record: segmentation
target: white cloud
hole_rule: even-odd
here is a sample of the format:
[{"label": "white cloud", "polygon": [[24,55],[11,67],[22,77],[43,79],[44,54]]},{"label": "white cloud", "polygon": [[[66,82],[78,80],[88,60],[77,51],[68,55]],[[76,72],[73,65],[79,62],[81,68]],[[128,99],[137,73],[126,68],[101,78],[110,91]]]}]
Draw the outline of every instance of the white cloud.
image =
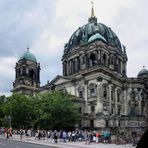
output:
[{"label": "white cloud", "polygon": [[39,37],[36,41],[32,47],[32,48],[36,54],[38,54],[42,56],[55,56],[60,53],[58,52],[61,51],[63,50],[58,48],[62,46],[63,46],[63,39],[62,39],[57,36],[54,36],[56,35],[50,33],[50,30],[45,30]]},{"label": "white cloud", "polygon": [[10,90],[12,90],[13,83],[12,83],[14,79],[14,73],[15,71],[14,66],[16,62],[16,58],[8,57],[6,58],[0,58],[1,63],[0,68],[0,95],[6,94],[4,95],[6,95],[10,94]]},{"label": "white cloud", "polygon": [[117,32],[119,37],[123,44],[125,44],[127,48],[128,62],[128,67],[127,72],[128,70],[128,76],[135,77],[136,77],[138,73],[142,68],[144,64],[148,70],[148,63],[147,58],[148,60],[147,44],[148,40],[148,36],[147,31],[148,33],[148,26],[147,28],[148,22],[148,18],[147,20],[148,12],[148,7],[147,2],[146,0],[142,0],[140,1],[136,0],[134,4],[134,7],[130,8],[125,8],[125,7],[120,10],[114,19],[113,26],[114,30]]},{"label": "white cloud", "polygon": [[[19,58],[19,56],[25,52],[25,48],[29,44],[31,52],[36,56],[38,61],[41,65],[41,81],[43,85],[47,80],[51,80],[55,76],[62,73],[62,65],[61,60],[64,48],[64,44],[68,41],[70,37],[76,29],[80,26],[86,24],[91,11],[91,0],[88,1],[84,0],[57,0],[53,1],[45,0],[36,0],[36,4],[34,1],[35,0],[25,1],[14,0],[13,6],[9,4],[9,0],[1,2],[0,11],[0,22],[1,20],[0,29],[1,38],[0,41],[0,57],[1,62],[0,69],[0,93],[8,94],[12,86],[12,81],[14,81],[15,73],[14,69],[16,61],[15,57]],[[113,31],[117,34],[122,43],[126,45],[127,49],[128,59],[129,57],[128,67],[127,71],[129,76],[136,76],[141,69],[144,64],[148,69],[148,61],[147,63],[148,55],[147,49],[148,35],[148,26],[147,28],[148,20],[147,18],[148,14],[148,4],[147,0],[93,0],[94,4],[95,14],[98,19],[98,22],[103,23],[111,27]]]}]

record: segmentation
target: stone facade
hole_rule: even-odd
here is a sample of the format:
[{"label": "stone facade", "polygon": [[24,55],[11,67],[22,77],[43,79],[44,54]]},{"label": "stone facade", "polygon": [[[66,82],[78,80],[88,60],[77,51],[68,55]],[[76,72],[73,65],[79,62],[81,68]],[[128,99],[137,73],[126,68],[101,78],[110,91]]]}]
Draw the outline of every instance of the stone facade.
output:
[{"label": "stone facade", "polygon": [[56,76],[53,80],[49,82],[44,86],[40,87],[40,80],[39,75],[40,71],[40,67],[39,63],[35,62],[33,57],[31,55],[31,61],[29,55],[29,59],[21,58],[16,65],[16,78],[14,84],[13,92],[21,92],[29,94],[33,94],[34,91],[40,91],[40,93],[44,93],[53,90],[61,90],[75,96],[75,101],[79,107],[79,111],[82,115],[82,119],[77,127],[82,128],[87,128],[98,129],[102,130],[106,129],[122,131],[126,131],[132,133],[137,132],[137,130],[141,132],[145,130],[148,126],[148,71],[144,69],[139,73],[137,77],[133,78],[127,78],[127,62],[128,60],[125,46],[122,46],[118,38],[112,30],[108,27],[101,23],[97,23],[97,19],[94,15],[93,8],[92,10],[92,14],[87,24],[81,27],[73,34],[64,48],[64,53],[62,58],[63,70],[63,76]]},{"label": "stone facade", "polygon": [[[121,56],[116,53],[116,49],[108,47],[100,41],[96,41],[91,44],[73,50],[77,53],[69,54],[67,58],[64,54],[63,58],[63,62],[68,61],[67,64],[71,59],[80,59],[80,65],[76,64],[76,69],[81,68],[75,71],[71,69],[74,67],[70,67],[68,63],[66,68],[63,64],[64,69],[63,72],[63,76],[58,76],[53,80],[49,83],[41,88],[41,92],[49,91],[53,89],[66,91],[75,97],[76,100],[79,104],[81,113],[83,117],[80,124],[81,127],[101,128],[102,129],[107,128],[111,128],[120,127],[121,129],[130,127],[134,131],[138,127],[143,128],[147,128],[147,120],[148,114],[147,110],[148,106],[147,99],[147,93],[148,79],[138,78],[128,78],[126,75],[126,60],[127,60],[125,51],[123,51]],[[93,53],[97,57],[96,61],[103,61],[99,63],[95,62],[93,63],[91,56]],[[115,70],[115,66],[117,61],[121,61],[120,62],[119,70]],[[116,60],[114,64],[108,60],[112,55]],[[104,53],[108,59],[104,62],[103,55]],[[83,64],[83,57],[87,57]],[[69,73],[71,70],[73,73]],[[98,53],[101,55],[103,56],[99,56]],[[114,52],[114,54],[110,53]],[[120,58],[120,60],[117,59]],[[64,71],[67,70],[67,72]]]},{"label": "stone facade", "polygon": [[[120,45],[120,41],[111,29],[101,24],[97,24],[97,18],[94,16],[90,16],[88,24],[81,27],[72,35],[69,41],[65,46],[64,53],[62,58],[63,70],[63,76],[58,76],[50,82],[40,88],[40,91],[43,93],[52,90],[62,90],[67,92],[74,96],[75,96],[75,100],[79,106],[79,110],[82,114],[82,118],[80,122],[77,126],[81,128],[106,129],[115,130],[113,129],[118,129],[118,131],[126,131],[132,133],[134,133],[138,131],[142,132],[147,128],[148,124],[147,120],[148,118],[148,73],[143,78],[143,74],[135,78],[127,78],[127,60],[126,47]],[[91,27],[92,31],[89,31]],[[101,30],[105,30],[104,32]]]}]

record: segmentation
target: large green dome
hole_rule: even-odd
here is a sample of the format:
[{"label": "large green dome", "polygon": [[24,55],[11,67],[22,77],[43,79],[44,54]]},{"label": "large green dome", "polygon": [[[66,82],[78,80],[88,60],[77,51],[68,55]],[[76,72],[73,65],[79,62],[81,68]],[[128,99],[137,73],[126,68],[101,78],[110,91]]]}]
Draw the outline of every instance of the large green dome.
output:
[{"label": "large green dome", "polygon": [[27,60],[37,63],[36,57],[28,50],[18,59],[21,60]]},{"label": "large green dome", "polygon": [[75,47],[79,45],[87,44],[93,41],[97,40],[101,40],[103,41],[107,44],[111,46],[115,47],[119,50],[121,50],[121,44],[119,39],[116,34],[112,31],[110,27],[108,27],[105,25],[101,23],[97,23],[97,18],[95,16],[91,16],[89,19],[88,23],[79,28],[73,33],[68,42],[65,46],[65,52],[66,52]]}]

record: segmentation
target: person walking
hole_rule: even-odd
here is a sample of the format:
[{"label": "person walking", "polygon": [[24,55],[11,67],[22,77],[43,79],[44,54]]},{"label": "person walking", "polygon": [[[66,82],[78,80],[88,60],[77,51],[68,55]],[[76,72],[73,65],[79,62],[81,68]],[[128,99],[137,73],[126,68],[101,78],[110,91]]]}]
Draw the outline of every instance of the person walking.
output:
[{"label": "person walking", "polygon": [[6,138],[9,139],[9,129],[7,129],[6,134]]},{"label": "person walking", "polygon": [[86,135],[85,140],[85,144],[90,144],[91,142],[91,140],[92,136],[90,132],[86,132],[86,133],[85,137]]},{"label": "person walking", "polygon": [[20,140],[22,140],[23,136],[23,131],[24,130],[20,129]]},{"label": "person walking", "polygon": [[9,132],[9,136],[12,140],[12,128],[10,128]]},{"label": "person walking", "polygon": [[62,133],[63,142],[66,143],[67,134],[64,130]]},{"label": "person walking", "polygon": [[100,133],[98,132],[96,132],[96,143],[99,143]]},{"label": "person walking", "polygon": [[58,142],[58,138],[57,131],[55,129],[53,136],[54,142],[57,143]]}]

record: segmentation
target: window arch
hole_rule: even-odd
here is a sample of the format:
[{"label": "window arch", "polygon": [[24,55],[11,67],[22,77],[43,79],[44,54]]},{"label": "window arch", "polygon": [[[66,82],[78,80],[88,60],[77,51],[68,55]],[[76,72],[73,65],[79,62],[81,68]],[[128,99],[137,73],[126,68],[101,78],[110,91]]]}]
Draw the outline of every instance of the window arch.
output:
[{"label": "window arch", "polygon": [[121,102],[121,96],[122,94],[120,89],[118,89],[117,92],[117,102]]},{"label": "window arch", "polygon": [[108,88],[107,84],[103,84],[102,87],[103,88],[102,91],[102,96],[104,100],[107,100],[108,98]]},{"label": "window arch", "polygon": [[114,63],[114,57],[112,55],[110,59],[110,64],[113,65]]},{"label": "window arch", "polygon": [[95,97],[96,95],[96,85],[93,83],[92,82],[89,86],[89,96],[91,97]]},{"label": "window arch", "polygon": [[111,100],[114,101],[115,101],[115,97],[114,99],[115,95],[115,91],[113,85],[111,88]]},{"label": "window arch", "polygon": [[102,59],[102,64],[107,67],[108,62],[107,61],[107,57],[106,53],[104,53]]},{"label": "window arch", "polygon": [[98,61],[97,63],[97,55],[95,53],[91,53],[89,59],[89,66],[92,67],[96,65],[97,65]]},{"label": "window arch", "polygon": [[136,115],[137,111],[136,113],[137,107],[137,101],[135,99],[131,99],[128,104],[129,104],[129,115],[132,116],[136,116]]},{"label": "window arch", "polygon": [[83,86],[79,86],[78,89],[78,97],[83,98],[84,98],[84,87]]}]

